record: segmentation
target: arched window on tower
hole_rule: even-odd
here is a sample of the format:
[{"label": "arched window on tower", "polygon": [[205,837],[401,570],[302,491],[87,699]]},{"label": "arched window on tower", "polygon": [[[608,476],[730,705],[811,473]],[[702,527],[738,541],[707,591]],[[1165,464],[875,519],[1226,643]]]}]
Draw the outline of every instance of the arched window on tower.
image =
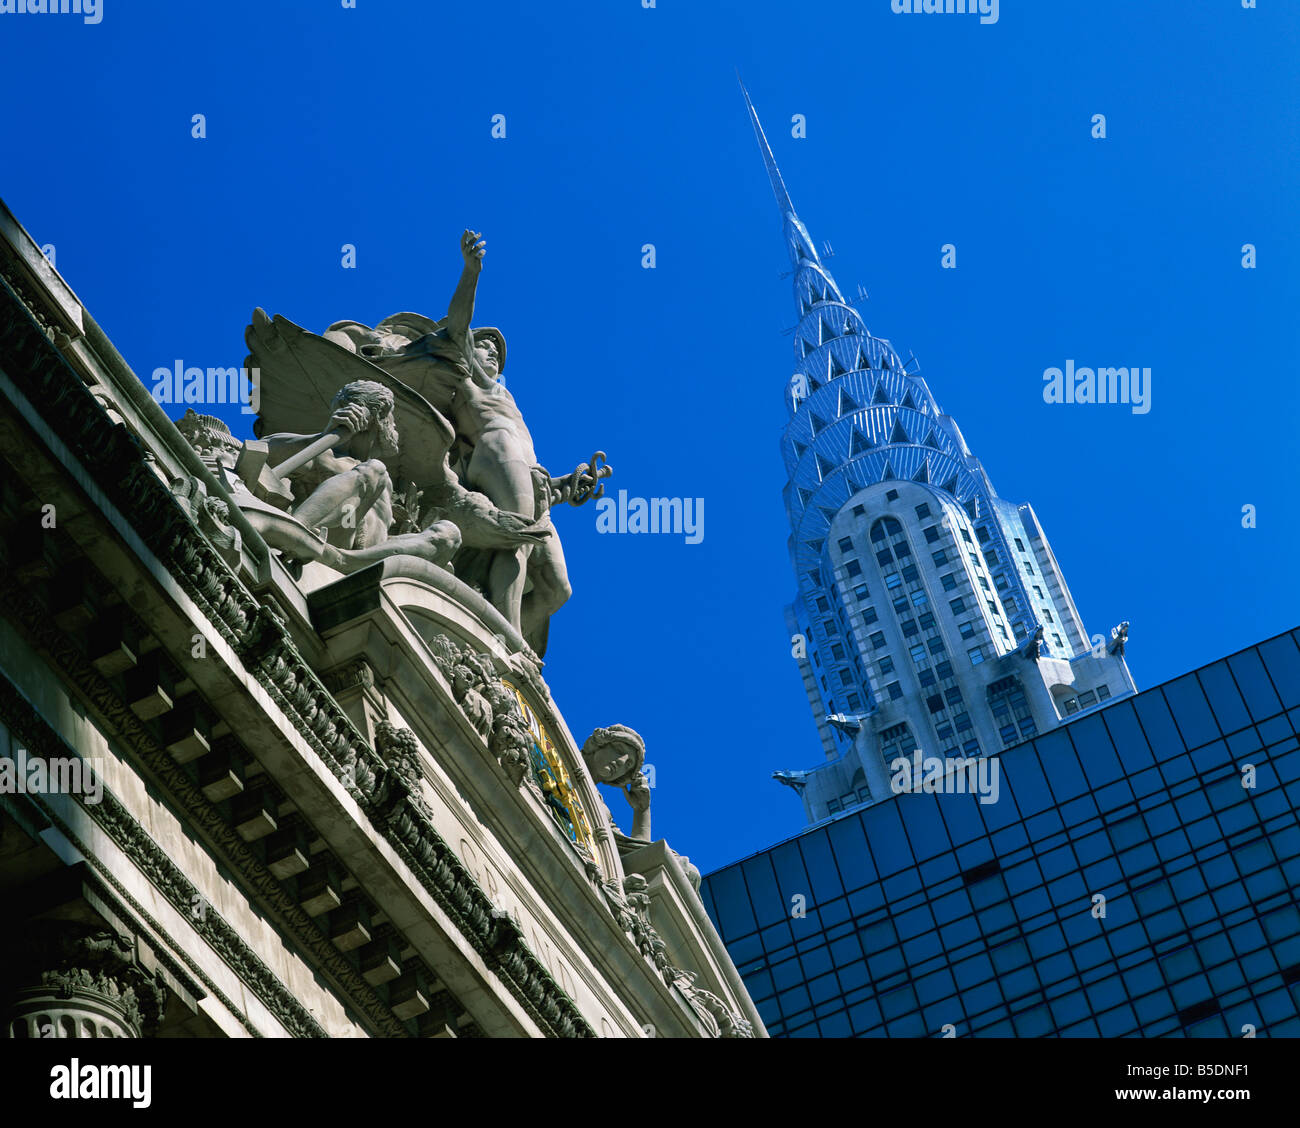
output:
[{"label": "arched window on tower", "polygon": [[1037,735],[1037,729],[1021,684],[1017,677],[1012,676],[1003,678],[990,684],[987,691],[990,711],[1005,748]]},{"label": "arched window on tower", "polygon": [[871,542],[877,543],[884,541],[887,537],[896,535],[902,532],[902,527],[899,521],[892,517],[884,517],[879,519],[873,524],[870,535]]}]

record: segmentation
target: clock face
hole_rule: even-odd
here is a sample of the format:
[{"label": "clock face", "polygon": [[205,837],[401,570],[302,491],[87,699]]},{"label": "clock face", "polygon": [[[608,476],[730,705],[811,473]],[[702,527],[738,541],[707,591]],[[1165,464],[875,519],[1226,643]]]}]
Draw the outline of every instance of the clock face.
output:
[{"label": "clock face", "polygon": [[542,790],[549,812],[570,839],[594,855],[593,839],[591,827],[559,748],[552,740],[547,730],[519,689],[504,679],[503,683],[514,695],[532,736],[531,760],[533,777]]}]

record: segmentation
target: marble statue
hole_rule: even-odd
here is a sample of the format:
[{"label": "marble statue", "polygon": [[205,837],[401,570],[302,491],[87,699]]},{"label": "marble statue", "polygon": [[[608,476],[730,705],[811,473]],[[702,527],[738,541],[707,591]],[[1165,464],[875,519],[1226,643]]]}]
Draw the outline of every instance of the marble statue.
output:
[{"label": "marble statue", "polygon": [[[577,506],[604,493],[602,480],[612,472],[600,451],[563,478],[553,478],[538,462],[531,435],[521,412],[500,378],[506,361],[506,340],[498,328],[470,326],[486,244],[479,233],[466,231],[461,238],[462,272],[445,317],[438,322],[414,313],[397,313],[372,328],[356,321],[337,321],[320,336],[257,309],[245,336],[251,353],[245,366],[261,370],[256,434],[283,451],[318,452],[331,432],[350,447],[359,435],[347,413],[330,416],[328,428],[318,436],[290,435],[288,424],[321,403],[321,387],[343,387],[359,381],[383,384],[393,395],[403,442],[398,466],[386,465],[390,502],[384,503],[379,472],[350,504],[371,514],[374,529],[391,509],[400,509],[403,520],[425,532],[441,521],[450,521],[462,534],[449,562],[459,577],[482,592],[539,655],[544,654],[549,618],[571,595],[563,553],[550,516],[551,506],[564,502]],[[308,509],[314,517],[346,491],[340,482]],[[424,507],[422,527],[410,511],[417,498]],[[393,484],[411,501],[392,506]],[[313,475],[318,478],[332,465],[315,461]],[[368,472],[359,472],[357,489]]]},{"label": "marble statue", "polygon": [[651,788],[642,770],[645,760],[645,745],[640,735],[626,725],[617,725],[596,729],[582,746],[581,753],[594,781],[622,789],[633,811],[633,824],[630,838],[642,842],[652,841],[650,816]]}]

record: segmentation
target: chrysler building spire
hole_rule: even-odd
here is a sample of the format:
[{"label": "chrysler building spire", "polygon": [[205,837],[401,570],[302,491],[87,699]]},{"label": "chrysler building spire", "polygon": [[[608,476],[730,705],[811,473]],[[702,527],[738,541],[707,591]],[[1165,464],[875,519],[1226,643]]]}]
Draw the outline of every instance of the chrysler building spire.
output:
[{"label": "chrysler building spire", "polygon": [[752,101],[742,82],[742,92],[783,221],[797,313],[793,365],[784,393],[788,421],[780,443],[789,482],[784,491],[797,593],[785,616],[826,760],[811,771],[776,774],[783,783],[794,774],[809,821],[818,821],[852,806],[891,798],[898,757],[950,760],[991,755],[1108,701],[1136,692],[1119,643],[1128,626],[1089,636],[1033,507],[1001,498],[953,419],[945,414],[911,362],[904,364],[889,341],[872,334],[829,274],[795,209]]}]

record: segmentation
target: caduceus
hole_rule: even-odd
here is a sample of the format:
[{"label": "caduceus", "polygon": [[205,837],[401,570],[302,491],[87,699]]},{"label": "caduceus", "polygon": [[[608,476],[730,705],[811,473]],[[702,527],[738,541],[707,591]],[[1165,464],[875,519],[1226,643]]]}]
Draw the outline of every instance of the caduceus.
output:
[{"label": "caduceus", "polygon": [[603,479],[612,475],[613,470],[605,461],[605,452],[596,451],[589,462],[580,464],[568,475],[550,480],[551,499],[550,504],[554,505],[565,502],[575,507],[602,496],[604,492]]}]

